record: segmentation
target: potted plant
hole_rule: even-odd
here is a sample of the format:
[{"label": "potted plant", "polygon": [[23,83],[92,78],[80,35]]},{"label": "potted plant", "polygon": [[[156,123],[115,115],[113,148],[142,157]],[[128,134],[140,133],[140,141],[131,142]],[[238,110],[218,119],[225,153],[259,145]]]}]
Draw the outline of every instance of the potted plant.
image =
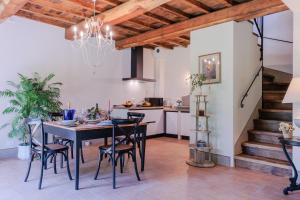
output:
[{"label": "potted plant", "polygon": [[[34,73],[32,77],[28,77],[22,74],[18,74],[19,78],[19,83],[15,83],[11,81],[6,82],[13,89],[7,89],[3,91],[0,91],[0,96],[5,97],[9,99],[9,105],[3,110],[3,114],[12,114],[13,112],[14,116],[10,124],[11,128],[8,134],[10,138],[18,138],[21,142],[18,147],[18,157],[21,159],[28,159],[30,155],[30,150],[28,138],[29,132],[28,128],[26,123],[29,118],[41,118],[45,120],[49,118],[49,113],[54,112],[59,112],[62,104],[59,100],[60,94],[60,89],[59,87],[63,84],[58,82],[50,83],[55,75],[50,73],[46,78],[42,78],[38,73]],[[5,127],[9,124],[4,124],[1,128]]]},{"label": "potted plant", "polygon": [[291,123],[281,122],[280,122],[279,127],[279,131],[280,131],[283,133],[283,137],[288,139],[293,137],[293,133],[294,129],[293,125]]},{"label": "potted plant", "polygon": [[189,78],[191,82],[191,93],[194,92],[195,89],[200,88],[200,92],[201,90],[201,86],[202,88],[203,83],[206,79],[205,75],[203,74],[198,73],[196,74],[191,74],[189,77]]}]

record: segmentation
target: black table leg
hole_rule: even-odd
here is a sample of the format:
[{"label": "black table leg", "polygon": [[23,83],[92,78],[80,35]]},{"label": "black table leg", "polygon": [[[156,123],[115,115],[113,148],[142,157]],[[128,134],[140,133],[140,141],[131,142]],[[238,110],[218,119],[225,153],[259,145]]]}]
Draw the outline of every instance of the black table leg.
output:
[{"label": "black table leg", "polygon": [[287,151],[286,146],[286,145],[282,143],[283,150],[289,162],[292,167],[293,171],[293,177],[292,177],[288,180],[290,180],[290,186],[285,188],[283,191],[284,194],[287,195],[288,195],[288,192],[291,191],[300,190],[300,185],[297,184],[298,174],[297,170],[290,156]]},{"label": "black table leg", "polygon": [[[49,135],[46,131],[45,133],[44,137],[45,135],[44,140],[44,144],[48,144],[48,139]],[[46,171],[47,167],[47,163],[48,165],[47,161],[47,159],[44,164],[44,168]]]},{"label": "black table leg", "polygon": [[147,130],[143,131],[142,136],[142,151],[141,166],[141,171],[144,171],[145,161],[145,156],[146,142],[146,131]]},{"label": "black table leg", "polygon": [[80,145],[82,142],[81,140],[77,138],[74,142],[75,146],[75,170],[74,168],[75,172],[75,190],[78,190],[79,188],[79,170],[80,160],[79,162],[80,156]]}]

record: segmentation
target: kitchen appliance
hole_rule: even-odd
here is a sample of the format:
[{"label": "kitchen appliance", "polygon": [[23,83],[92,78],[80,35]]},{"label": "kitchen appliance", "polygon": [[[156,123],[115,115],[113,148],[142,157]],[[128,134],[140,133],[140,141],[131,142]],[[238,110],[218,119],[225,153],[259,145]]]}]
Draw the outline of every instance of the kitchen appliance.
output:
[{"label": "kitchen appliance", "polygon": [[131,48],[131,66],[130,77],[124,78],[121,80],[126,81],[133,80],[145,82],[153,82],[157,81],[154,79],[144,78],[143,75],[143,63],[144,65],[143,58],[143,47],[140,46],[138,47]]},{"label": "kitchen appliance", "polygon": [[154,107],[163,106],[163,98],[159,97],[148,97],[144,99],[146,100],[145,101],[149,102],[150,104],[151,102],[151,106]]}]

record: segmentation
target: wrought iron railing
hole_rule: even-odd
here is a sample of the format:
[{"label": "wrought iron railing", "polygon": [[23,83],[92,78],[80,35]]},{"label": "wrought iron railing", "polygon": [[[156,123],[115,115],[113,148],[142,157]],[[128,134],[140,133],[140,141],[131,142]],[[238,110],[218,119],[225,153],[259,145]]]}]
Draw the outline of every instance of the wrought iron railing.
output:
[{"label": "wrought iron railing", "polygon": [[250,85],[247,89],[241,100],[240,105],[242,109],[244,106],[244,100],[247,98],[248,94],[254,83],[259,76],[261,71],[263,71],[264,61],[264,19],[265,18],[261,17],[261,24],[259,25],[258,19],[254,19],[254,22],[258,32],[260,40],[261,40],[260,53],[260,58],[261,64],[258,71],[257,72],[252,80]]}]

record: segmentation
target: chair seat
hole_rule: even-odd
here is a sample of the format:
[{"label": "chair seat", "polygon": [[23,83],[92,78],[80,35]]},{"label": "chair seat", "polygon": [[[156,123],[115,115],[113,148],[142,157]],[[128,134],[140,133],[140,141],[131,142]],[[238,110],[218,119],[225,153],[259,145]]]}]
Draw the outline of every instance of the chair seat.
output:
[{"label": "chair seat", "polygon": [[48,144],[44,146],[46,147],[44,148],[47,148],[47,150],[54,151],[63,151],[68,150],[68,146],[63,145],[59,144]]},{"label": "chair seat", "polygon": [[[124,151],[128,151],[133,149],[133,145],[129,144],[118,144],[115,149],[116,152]],[[104,146],[100,146],[99,149],[105,151],[109,149],[110,147],[111,149],[111,145],[102,145]]]}]

